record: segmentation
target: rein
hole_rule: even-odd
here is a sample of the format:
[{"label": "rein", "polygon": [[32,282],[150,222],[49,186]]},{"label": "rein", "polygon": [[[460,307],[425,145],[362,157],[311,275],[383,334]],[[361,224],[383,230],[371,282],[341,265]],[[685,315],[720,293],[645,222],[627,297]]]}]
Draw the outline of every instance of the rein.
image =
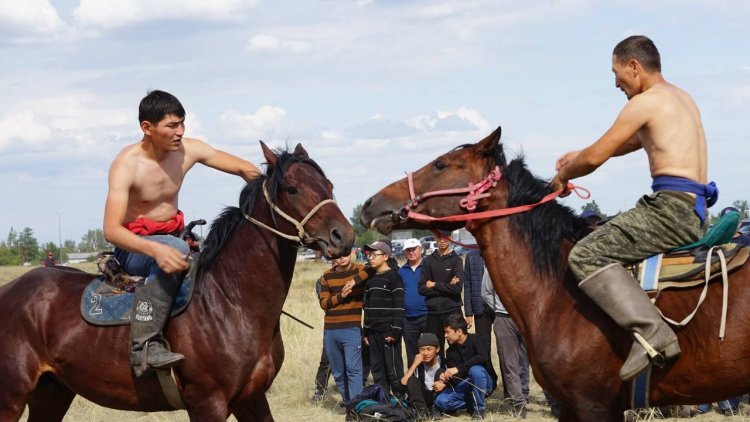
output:
[{"label": "rein", "polygon": [[[399,211],[399,218],[428,222],[456,222],[463,221],[469,223],[474,220],[500,217],[529,211],[540,205],[553,200],[562,194],[563,190],[558,190],[546,195],[536,203],[501,209],[491,210],[474,213],[478,200],[492,195],[488,190],[496,186],[498,181],[503,177],[499,166],[495,166],[486,178],[475,184],[470,183],[468,187],[464,188],[448,189],[429,192],[419,195],[415,195],[413,180],[413,172],[407,172],[409,192],[412,201]],[[466,209],[469,213],[452,215],[443,217],[435,217],[419,213],[413,210],[421,202],[430,197],[460,194],[469,192],[459,203],[461,207]],[[574,192],[582,199],[589,199],[591,194],[587,189],[568,182],[568,190]],[[578,191],[584,191],[583,195]]]},{"label": "rein", "polygon": [[298,221],[285,213],[272,202],[268,193],[266,186],[266,181],[264,181],[262,187],[265,198],[273,212],[278,214],[285,219],[294,225],[298,231],[298,235],[296,236],[285,234],[257,220],[243,212],[244,218],[251,222],[276,234],[277,235],[289,240],[299,243],[304,246],[308,243],[311,238],[305,231],[304,226],[324,205],[331,203],[335,204],[337,202],[333,199],[327,199],[320,202],[300,221]]}]

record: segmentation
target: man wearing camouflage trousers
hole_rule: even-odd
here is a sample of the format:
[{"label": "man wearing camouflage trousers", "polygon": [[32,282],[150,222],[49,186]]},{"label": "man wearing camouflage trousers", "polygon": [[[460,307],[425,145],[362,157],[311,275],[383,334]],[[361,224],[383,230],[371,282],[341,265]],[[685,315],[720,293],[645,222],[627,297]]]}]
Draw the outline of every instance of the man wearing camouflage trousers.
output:
[{"label": "man wearing camouflage trousers", "polygon": [[635,208],[621,214],[580,241],[571,251],[568,259],[571,270],[580,281],[579,287],[620,326],[632,333],[635,339],[630,352],[620,371],[620,377],[627,382],[649,367],[649,356],[658,362],[677,357],[680,352],[677,336],[661,318],[660,314],[623,265],[697,241],[703,235],[707,206],[711,206],[719,195],[714,183],[707,184],[706,141],[698,107],[686,92],[663,80],[659,53],[652,41],[644,36],[631,36],[620,42],[613,51],[612,64],[616,86],[626,94],[628,101],[609,130],[593,144],[583,150],[570,152],[561,157],[556,164],[557,174],[551,182],[552,188],[568,193],[568,181],[591,173],[611,157],[623,155],[643,148],[648,156],[654,194],[641,197]]}]

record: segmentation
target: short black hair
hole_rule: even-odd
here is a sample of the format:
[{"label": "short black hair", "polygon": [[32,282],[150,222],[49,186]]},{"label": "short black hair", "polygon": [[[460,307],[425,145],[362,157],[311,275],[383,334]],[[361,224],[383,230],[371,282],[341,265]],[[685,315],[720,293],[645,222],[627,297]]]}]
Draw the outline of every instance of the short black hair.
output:
[{"label": "short black hair", "polygon": [[186,114],[182,105],[178,99],[173,95],[164,91],[158,90],[153,90],[148,92],[146,96],[141,101],[139,107],[139,123],[147,121],[155,125],[166,116],[171,114],[183,119]]},{"label": "short black hair", "polygon": [[463,315],[459,313],[453,313],[446,318],[443,323],[444,328],[449,326],[453,331],[458,331],[459,329],[463,331],[463,333],[468,334],[468,325]]},{"label": "short black hair", "polygon": [[646,71],[653,72],[661,72],[661,67],[660,54],[652,40],[645,36],[641,35],[635,35],[627,38],[618,43],[613,50],[613,55],[616,56],[619,63],[624,63],[633,59],[637,60]]}]

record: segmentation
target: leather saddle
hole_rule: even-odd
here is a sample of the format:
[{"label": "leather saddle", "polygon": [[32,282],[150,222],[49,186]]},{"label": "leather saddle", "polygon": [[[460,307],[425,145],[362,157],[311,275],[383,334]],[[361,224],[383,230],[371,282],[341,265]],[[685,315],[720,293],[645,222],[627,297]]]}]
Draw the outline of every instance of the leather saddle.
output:
[{"label": "leather saddle", "polygon": [[[102,326],[125,325],[130,323],[136,286],[144,284],[145,277],[133,276],[125,273],[120,264],[111,252],[103,252],[98,255],[96,263],[101,274],[93,279],[84,290],[80,305],[81,316],[89,323]],[[199,253],[193,253],[189,259],[190,265],[186,276],[182,282],[172,307],[171,317],[178,315],[184,311],[191,301],[194,289],[196,264]]]}]

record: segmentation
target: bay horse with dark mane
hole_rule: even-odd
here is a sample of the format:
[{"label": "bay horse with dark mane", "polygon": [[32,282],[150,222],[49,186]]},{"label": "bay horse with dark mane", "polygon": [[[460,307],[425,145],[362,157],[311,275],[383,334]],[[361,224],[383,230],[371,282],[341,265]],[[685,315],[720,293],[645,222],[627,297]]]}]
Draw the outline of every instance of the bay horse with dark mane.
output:
[{"label": "bay horse with dark mane", "polygon": [[[336,257],[350,253],[354,238],[353,228],[332,199],[332,184],[299,144],[293,152],[274,153],[261,143],[267,166],[266,173],[244,187],[237,207],[228,207],[214,222],[205,242],[192,302],[185,312],[169,321],[164,333],[173,350],[185,355],[186,361],[174,368],[176,381],[191,421],[225,421],[231,413],[240,421],[273,421],[265,394],[281,367],[284,356],[279,320],[294,271],[299,241],[329,257]],[[135,377],[130,366],[129,326],[99,327],[88,324],[81,317],[78,305],[83,291],[93,275],[81,271],[57,267],[32,270],[0,289],[0,392],[0,422],[17,421],[28,403],[30,421],[61,421],[77,394],[99,405],[116,409],[147,412],[173,410],[163,394],[156,377],[141,379]]]},{"label": "bay horse with dark mane", "polygon": [[[577,287],[578,282],[568,268],[567,259],[572,246],[590,231],[585,222],[566,207],[553,200],[534,206],[523,212],[496,216],[510,209],[538,203],[555,194],[546,182],[531,175],[522,158],[506,161],[498,129],[477,144],[461,146],[437,158],[406,178],[388,185],[363,204],[360,219],[364,225],[385,233],[404,228],[427,228],[456,229],[463,225],[450,216],[470,214],[459,202],[456,193],[483,180],[495,180],[496,186],[461,202],[475,202],[474,219],[467,223],[467,228],[476,238],[495,288],[526,341],[529,357],[537,382],[561,402],[560,421],[621,421],[625,410],[630,406],[631,382],[622,382],[618,373],[632,346],[632,335],[618,326]],[[747,393],[750,389],[750,286],[750,266],[745,265],[729,275],[731,291],[729,298],[726,337],[722,342],[717,336],[722,304],[722,288],[711,284],[706,298],[692,322],[685,327],[676,329],[682,354],[662,369],[653,368],[648,390],[651,405],[708,403]],[[663,290],[657,303],[664,314],[672,318],[685,316],[692,311],[702,289],[696,287],[679,291]],[[486,178],[493,172],[498,172],[496,179]]]}]

